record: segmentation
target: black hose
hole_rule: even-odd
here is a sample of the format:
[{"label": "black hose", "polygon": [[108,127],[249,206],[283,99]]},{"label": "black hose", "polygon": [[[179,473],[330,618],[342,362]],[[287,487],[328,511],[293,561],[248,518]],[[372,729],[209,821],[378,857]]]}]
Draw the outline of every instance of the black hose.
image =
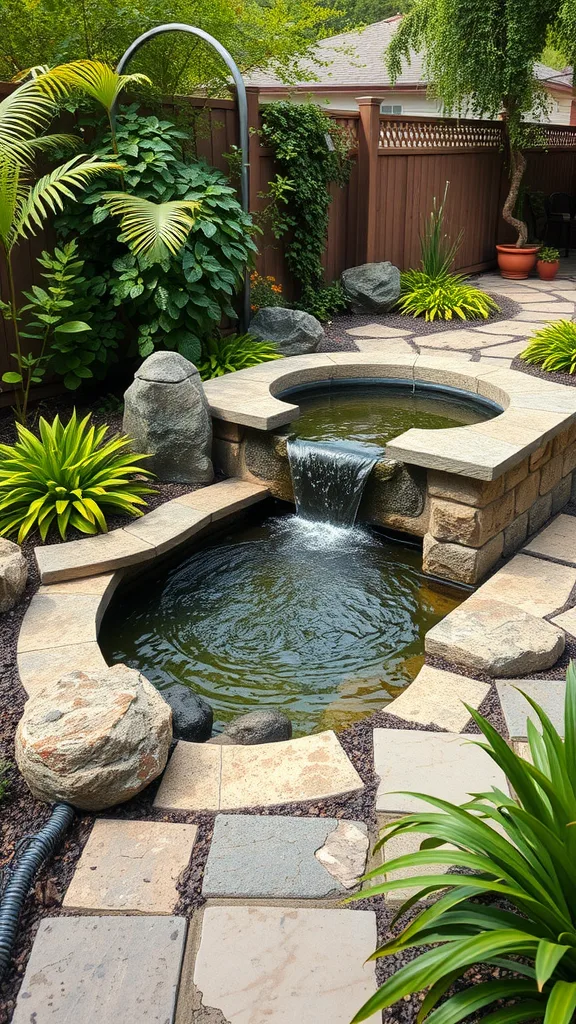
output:
[{"label": "black hose", "polygon": [[54,806],[50,819],[42,829],[26,841],[26,848],[15,865],[10,867],[8,880],[0,900],[0,981],[2,980],[10,963],[22,908],[35,876],[43,862],[53,854],[74,817],[74,808],[66,803],[60,803]]}]

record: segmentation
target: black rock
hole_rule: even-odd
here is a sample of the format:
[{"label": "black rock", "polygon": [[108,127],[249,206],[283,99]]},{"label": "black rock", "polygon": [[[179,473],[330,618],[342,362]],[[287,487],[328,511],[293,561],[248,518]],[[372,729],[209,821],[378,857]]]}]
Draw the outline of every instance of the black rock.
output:
[{"label": "black rock", "polygon": [[236,744],[253,745],[281,741],[290,739],[292,735],[292,724],[289,718],[281,712],[272,710],[262,710],[248,713],[238,717],[225,727],[224,734],[232,739]]},{"label": "black rock", "polygon": [[170,704],[173,714],[173,733],[175,738],[197,742],[203,742],[209,739],[211,735],[213,722],[213,712],[210,704],[203,698],[195,693],[188,687],[182,684],[175,684],[161,691],[162,697]]}]

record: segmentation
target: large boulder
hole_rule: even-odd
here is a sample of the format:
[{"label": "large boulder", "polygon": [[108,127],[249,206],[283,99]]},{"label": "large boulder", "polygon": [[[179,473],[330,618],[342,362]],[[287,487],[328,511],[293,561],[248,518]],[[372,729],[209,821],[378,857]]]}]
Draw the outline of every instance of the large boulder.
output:
[{"label": "large boulder", "polygon": [[134,440],[135,450],[151,455],[146,465],[161,481],[206,484],[213,481],[213,469],[211,460],[212,426],[207,400],[197,367],[177,352],[155,352],[145,360],[137,371],[133,382],[124,395],[125,405],[123,428]]},{"label": "large boulder", "polygon": [[251,335],[259,340],[272,342],[283,356],[300,355],[316,351],[324,336],[324,331],[319,321],[313,316],[303,311],[276,307],[264,307],[259,309],[251,321],[249,329]]},{"label": "large boulder", "polygon": [[242,715],[230,722],[225,728],[223,734],[236,744],[251,745],[275,742],[291,739],[292,733],[292,723],[286,715],[279,711],[263,709]]},{"label": "large boulder", "polygon": [[89,673],[74,671],[41,690],[27,702],[16,732],[16,759],[19,768],[35,798],[51,803],[63,801],[87,811],[98,811],[129,800],[155,779],[165,767],[172,738],[172,714],[169,706],[150,682],[135,670],[122,664]]},{"label": "large boulder", "polygon": [[162,696],[172,709],[174,737],[194,742],[203,742],[209,739],[212,733],[213,717],[212,707],[204,698],[193,692],[191,688],[182,684],[174,684],[162,690]]},{"label": "large boulder", "polygon": [[343,289],[353,308],[357,312],[367,311],[381,313],[390,311],[396,303],[400,295],[400,270],[388,261],[376,263],[369,263],[344,270],[341,275],[341,282]]},{"label": "large boulder", "polygon": [[22,596],[26,586],[27,578],[27,562],[18,545],[6,539],[0,539],[0,612],[6,612],[16,605]]}]

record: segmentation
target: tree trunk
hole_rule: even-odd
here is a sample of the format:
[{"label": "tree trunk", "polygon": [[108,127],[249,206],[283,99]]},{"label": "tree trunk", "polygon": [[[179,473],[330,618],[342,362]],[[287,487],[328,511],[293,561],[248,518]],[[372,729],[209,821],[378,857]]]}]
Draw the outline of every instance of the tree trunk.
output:
[{"label": "tree trunk", "polygon": [[522,220],[514,216],[514,211],[524,173],[526,168],[527,162],[523,152],[514,146],[510,136],[509,123],[512,113],[509,105],[505,104],[504,120],[510,159],[510,188],[502,210],[503,219],[515,229],[518,233],[517,247],[520,248],[527,244],[528,232],[527,224]]}]

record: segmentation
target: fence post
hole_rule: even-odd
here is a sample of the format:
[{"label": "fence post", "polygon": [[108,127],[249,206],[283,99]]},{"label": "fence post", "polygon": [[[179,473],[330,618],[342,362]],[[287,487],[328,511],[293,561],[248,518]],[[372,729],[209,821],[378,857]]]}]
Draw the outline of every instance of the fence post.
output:
[{"label": "fence post", "polygon": [[258,131],[261,125],[259,94],[259,88],[255,86],[247,86],[248,121],[250,134],[249,139],[249,161],[250,165],[249,184],[249,210],[253,213],[258,210],[260,203],[258,199],[258,194],[261,190],[260,179],[260,138]]},{"label": "fence post", "polygon": [[357,159],[358,163],[358,223],[356,264],[374,262],[376,258],[376,223],[378,158],[381,99],[374,97],[358,97],[357,101],[360,115],[359,122]]}]

